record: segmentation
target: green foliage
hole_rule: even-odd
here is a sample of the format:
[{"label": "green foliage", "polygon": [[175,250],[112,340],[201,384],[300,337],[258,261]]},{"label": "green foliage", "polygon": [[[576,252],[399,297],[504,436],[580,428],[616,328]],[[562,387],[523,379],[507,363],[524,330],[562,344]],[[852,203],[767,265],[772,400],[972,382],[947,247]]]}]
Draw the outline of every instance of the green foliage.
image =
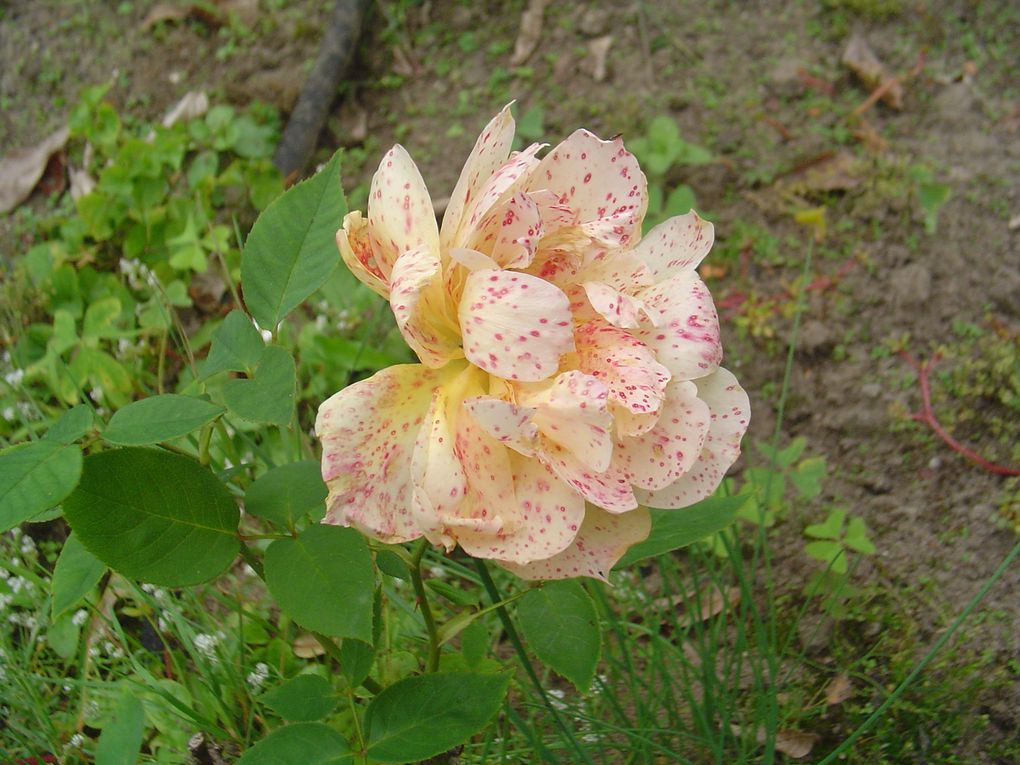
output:
[{"label": "green foliage", "polygon": [[529,646],[544,663],[569,680],[584,694],[591,685],[601,651],[601,629],[596,611],[591,599],[577,580],[555,581],[527,592],[518,605],[518,614],[524,636]]},{"label": "green foliage", "polygon": [[287,426],[293,417],[296,393],[296,365],[293,357],[287,349],[273,345],[265,348],[254,374],[250,379],[229,379],[223,384],[222,394],[227,407],[236,415],[249,421]]},{"label": "green foliage", "polygon": [[82,471],[82,451],[76,444],[64,444],[57,440],[41,440],[33,443],[12,446],[0,453],[0,531],[4,531],[43,512],[62,501],[75,488]]},{"label": "green foliage", "polygon": [[351,765],[354,761],[347,741],[333,729],[321,723],[310,722],[292,724],[276,730],[245,753],[238,761],[238,765],[276,765],[284,763],[301,763],[305,765]]},{"label": "green foliage", "polygon": [[310,722],[319,720],[330,714],[336,706],[338,702],[331,685],[325,678],[314,674],[302,674],[290,679],[264,694],[259,699],[286,720],[296,722]]},{"label": "green foliage", "polygon": [[103,432],[103,438],[110,443],[126,446],[149,445],[178,438],[202,427],[221,415],[225,409],[206,400],[175,394],[164,394],[137,401],[117,411]]},{"label": "green foliage", "polygon": [[848,571],[847,551],[853,551],[865,554],[874,554],[875,548],[868,536],[864,520],[858,517],[852,517],[847,524],[847,511],[835,507],[822,523],[807,526],[804,531],[806,536],[816,541],[809,542],[804,549],[807,554],[825,564],[838,574],[844,574]]},{"label": "green foliage", "polygon": [[67,537],[54,567],[51,585],[52,593],[51,617],[55,620],[77,606],[81,601],[95,586],[107,570],[106,566],[94,556],[81,544],[76,535],[72,533]]},{"label": "green foliage", "polygon": [[144,732],[144,710],[142,704],[135,694],[125,691],[113,713],[112,719],[103,727],[96,749],[95,759],[96,765],[132,765],[137,762]]},{"label": "green foliage", "polygon": [[690,507],[677,510],[652,510],[652,527],[647,539],[629,548],[615,568],[619,569],[645,559],[677,550],[718,533],[733,523],[737,516],[737,512],[748,500],[743,496],[712,496]]},{"label": "green foliage", "polygon": [[714,161],[714,155],[702,146],[684,140],[674,119],[660,114],[650,122],[644,134],[628,141],[628,148],[635,154],[648,178],[649,188],[648,210],[645,220],[646,231],[655,225],[673,216],[685,214],[695,206],[696,200],[692,189],[685,184],[673,185],[668,177],[673,167],[705,165]]},{"label": "green foliage", "polygon": [[247,512],[273,522],[282,528],[291,528],[301,519],[310,513],[316,521],[325,513],[324,502],[327,495],[327,489],[321,478],[321,468],[318,462],[306,460],[279,466],[267,472],[252,483],[245,494],[245,508]]}]

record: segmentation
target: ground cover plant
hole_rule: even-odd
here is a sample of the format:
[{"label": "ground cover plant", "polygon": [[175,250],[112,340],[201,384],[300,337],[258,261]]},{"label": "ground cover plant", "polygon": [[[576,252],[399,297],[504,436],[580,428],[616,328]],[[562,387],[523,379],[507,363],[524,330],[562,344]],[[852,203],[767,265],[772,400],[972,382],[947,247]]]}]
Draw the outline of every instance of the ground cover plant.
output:
[{"label": "ground cover plant", "polygon": [[[226,106],[230,93],[167,125],[151,110],[128,81],[74,92],[67,109],[70,138],[58,164],[71,169],[71,193],[38,194],[5,222],[2,502],[1,761],[132,762],[330,761],[593,762],[1009,762],[1016,758],[1016,482],[1016,311],[1009,298],[1010,177],[1017,160],[965,142],[959,166],[945,163],[938,130],[973,136],[952,99],[979,98],[993,131],[1010,131],[1010,84],[993,100],[978,84],[1000,82],[1001,30],[1017,23],[1006,6],[933,18],[897,5],[826,3],[751,11],[819,41],[802,62],[781,57],[793,40],[750,41],[770,67],[757,94],[732,79],[741,68],[711,44],[729,25],[697,12],[686,32],[659,9],[546,8],[537,53],[511,64],[521,7],[510,3],[501,24],[468,8],[381,3],[369,21],[371,41],[404,62],[391,71],[368,53],[330,128],[345,150],[324,139],[319,173],[287,193],[269,161],[281,125],[274,107]],[[492,382],[526,374],[523,353],[494,361],[496,328],[462,361],[445,359],[451,315],[430,289],[428,253],[410,261],[367,244],[402,200],[372,211],[372,175],[393,139],[406,143],[430,186],[410,207],[456,208],[455,175],[473,137],[512,96],[519,97],[516,151],[585,126],[608,136],[622,131],[649,179],[646,242],[656,242],[655,225],[697,211],[715,224],[716,244],[699,268],[720,313],[727,363],[751,395],[752,425],[739,460],[709,496],[672,511],[645,511],[621,505],[610,544],[585,544],[585,578],[568,578],[512,535],[462,523],[441,499],[473,466],[436,448],[387,453],[431,503],[396,534],[385,511],[391,475],[371,472],[374,444],[358,430],[398,416],[444,425],[435,400],[463,397],[501,428],[545,404],[527,379],[511,405]],[[139,24],[151,49],[214,36],[206,55],[229,74],[266,39],[309,40],[297,9],[268,4],[217,29],[205,16],[147,24],[146,9],[121,8],[106,24]],[[344,402],[421,359],[442,392],[397,415],[376,403],[377,417]],[[599,293],[588,277],[562,282],[573,323],[599,316],[617,329],[638,332],[642,318],[632,290]],[[862,86],[840,71],[844,40],[864,27],[902,74]],[[558,475],[571,476],[561,442],[525,429],[508,440],[517,477],[560,456]],[[528,272],[519,238],[491,251],[486,260],[458,251],[462,282]],[[440,374],[453,363],[485,370],[489,382]],[[656,81],[683,64],[685,93]],[[598,54],[607,37],[616,55],[599,80]],[[892,84],[902,89],[900,109],[881,101]],[[615,500],[593,484],[584,488],[602,507]],[[946,253],[956,247],[974,260],[963,270]],[[913,124],[916,113],[937,115],[935,130]],[[339,431],[314,421],[327,410]],[[589,439],[605,421],[588,418]]]}]

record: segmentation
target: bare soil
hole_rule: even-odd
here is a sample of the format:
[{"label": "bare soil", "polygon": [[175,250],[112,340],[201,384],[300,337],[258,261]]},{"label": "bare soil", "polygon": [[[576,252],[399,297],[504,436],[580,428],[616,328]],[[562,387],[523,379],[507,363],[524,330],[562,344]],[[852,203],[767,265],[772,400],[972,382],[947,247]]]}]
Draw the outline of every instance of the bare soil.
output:
[{"label": "bare soil", "polygon": [[[540,107],[546,139],[554,142],[580,125],[603,135],[637,136],[655,115],[673,116],[686,140],[711,148],[718,160],[706,166],[673,168],[665,184],[687,183],[716,225],[718,271],[708,280],[723,314],[728,363],[751,394],[754,414],[749,441],[771,439],[792,323],[795,285],[808,247],[813,259],[784,418],[783,441],[802,435],[830,467],[822,503],[793,510],[773,533],[780,587],[794,598],[819,565],[803,553],[803,526],[823,519],[826,505],[843,506],[866,520],[878,551],[854,572],[862,604],[835,625],[820,615],[822,640],[802,638],[804,652],[835,672],[848,646],[885,659],[857,668],[881,689],[889,681],[893,654],[921,657],[1016,544],[1016,533],[998,519],[1011,484],[958,455],[908,415],[922,404],[915,376],[897,347],[925,360],[939,347],[951,351],[931,379],[942,415],[965,423],[957,435],[978,452],[1009,464],[1017,456],[1017,412],[985,398],[964,398],[937,391],[950,370],[965,376],[969,358],[956,354],[968,326],[1014,347],[1020,328],[1020,108],[1020,7],[1011,1],[805,0],[798,2],[555,3],[547,9],[538,46],[522,67],[509,63],[524,3],[394,2],[373,4],[357,60],[320,142],[324,157],[338,144],[351,145],[345,180],[356,203],[384,148],[399,139],[416,159],[436,200],[449,193],[478,129],[512,97],[524,112]],[[237,26],[212,29],[197,19],[144,31],[140,24],[154,3],[11,1],[0,4],[0,152],[32,143],[60,124],[81,88],[113,78],[111,95],[128,114],[158,117],[189,89],[208,89],[215,100],[243,105],[256,98],[289,109],[315,49],[329,3],[246,3]],[[925,708],[908,735],[920,742],[910,755],[889,762],[945,762],[945,736],[953,736],[954,763],[1011,762],[1020,750],[1020,566],[1005,573],[932,672],[925,689],[962,700],[959,710]],[[901,111],[879,102],[855,118],[852,113],[871,93],[839,63],[847,38],[857,29],[893,75],[907,74],[924,55],[919,73],[904,80]],[[920,164],[951,191],[932,232],[926,232],[913,169]],[[827,235],[815,245],[792,213],[824,206]],[[595,82],[591,42],[610,34],[606,79]],[[823,736],[834,744],[852,728],[839,716],[818,722]],[[854,161],[845,176],[833,170],[830,153],[847,152]],[[996,438],[981,425],[994,417],[1007,423]],[[809,165],[833,176],[818,180],[804,174]],[[948,726],[938,713],[964,720]]]}]

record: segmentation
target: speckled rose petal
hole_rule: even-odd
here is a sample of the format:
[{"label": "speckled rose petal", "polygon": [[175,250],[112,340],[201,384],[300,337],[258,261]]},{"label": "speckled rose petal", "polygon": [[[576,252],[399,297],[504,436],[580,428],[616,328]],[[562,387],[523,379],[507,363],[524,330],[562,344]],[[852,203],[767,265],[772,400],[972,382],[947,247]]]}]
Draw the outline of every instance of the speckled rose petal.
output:
[{"label": "speckled rose petal", "polygon": [[547,439],[543,439],[542,448],[538,455],[539,459],[550,467],[559,479],[591,503],[613,513],[623,513],[634,509],[638,504],[630,483],[625,474],[611,464],[606,471],[595,471],[590,469],[569,451]]},{"label": "speckled rose petal", "polygon": [[594,282],[586,282],[581,285],[592,308],[609,323],[616,327],[623,328],[639,328],[642,318],[648,318],[644,304],[637,298],[625,294],[605,284]]},{"label": "speckled rose petal", "polygon": [[658,316],[657,326],[646,326],[634,331],[635,336],[642,340],[654,353],[658,361],[668,369],[677,380],[692,380],[711,374],[723,359],[718,317],[709,291],[695,271],[684,271],[639,293],[640,297],[650,312]]},{"label": "speckled rose petal", "polygon": [[529,195],[517,192],[504,202],[492,208],[481,221],[468,243],[470,247],[490,254],[491,258],[502,268],[525,269],[532,261],[539,241],[545,232],[539,207]]},{"label": "speckled rose petal", "polygon": [[657,281],[662,281],[678,273],[695,270],[711,249],[714,241],[714,228],[711,222],[704,220],[693,210],[684,215],[674,217],[658,225],[645,235],[634,249],[633,253],[646,264]]},{"label": "speckled rose petal", "polygon": [[640,226],[647,207],[647,182],[634,156],[624,148],[622,140],[604,141],[584,129],[575,132],[544,157],[527,182],[527,190],[549,189],[558,195],[560,203],[574,211],[581,229],[595,240],[607,246],[620,247],[636,241],[640,234]]},{"label": "speckled rose petal", "polygon": [[699,397],[706,402],[712,412],[707,438],[696,462],[687,473],[676,482],[662,490],[653,492],[637,491],[642,503],[650,507],[667,508],[679,508],[686,507],[712,494],[721,482],[727,471],[739,456],[741,439],[747,428],[750,416],[749,399],[733,375],[727,369],[719,368],[712,375],[696,380]]},{"label": "speckled rose petal", "polygon": [[561,290],[539,278],[519,272],[482,270],[472,273],[466,280],[459,310],[465,357],[478,367],[495,376],[518,381],[539,381],[557,372],[561,355],[574,349],[568,298]]},{"label": "speckled rose petal", "polygon": [[377,240],[380,253],[380,268],[384,274],[395,261],[405,251],[422,247],[439,256],[439,235],[431,199],[418,169],[402,145],[396,145],[387,152],[372,180],[368,204],[368,218],[372,233]]},{"label": "speckled rose petal", "polygon": [[584,576],[607,581],[608,573],[630,546],[647,539],[651,526],[650,514],[644,506],[620,515],[611,514],[589,505],[585,513],[584,521],[572,545],[562,552],[550,558],[523,565],[499,560],[500,565],[526,580],[552,580]]},{"label": "speckled rose petal", "polygon": [[612,454],[613,444],[611,433],[612,417],[608,410],[608,388],[595,377],[578,371],[570,371],[558,375],[552,384],[520,397],[520,402],[536,410],[532,421],[543,436],[569,451],[587,468],[599,472],[608,468]]},{"label": "speckled rose petal", "polygon": [[345,216],[342,229],[337,231],[336,240],[342,259],[354,276],[371,289],[385,299],[389,298],[389,268],[384,272],[380,267],[370,235],[370,227],[359,211],[354,211]]},{"label": "speckled rose petal", "polygon": [[469,216],[462,225],[459,237],[452,243],[456,246],[464,245],[471,232],[478,228],[481,222],[493,207],[511,195],[523,185],[539,163],[535,155],[546,145],[542,144],[533,144],[525,149],[510,156],[479,189],[476,202],[470,208]]},{"label": "speckled rose petal", "polygon": [[507,159],[513,142],[515,126],[509,104],[488,123],[479,136],[469,157],[465,164],[452,194],[443,218],[440,236],[442,246],[445,250],[455,245],[465,212],[475,201],[482,186]]},{"label": "speckled rose petal", "polygon": [[693,466],[701,451],[709,428],[710,414],[708,405],[699,398],[696,385],[690,382],[674,381],[667,386],[666,399],[662,406],[655,426],[644,434],[634,437],[622,437],[617,440],[613,454],[613,464],[625,473],[629,481],[637,488],[657,490],[671,485]]},{"label": "speckled rose petal", "polygon": [[398,328],[410,347],[415,351],[422,363],[431,368],[439,368],[451,360],[464,356],[458,335],[448,323],[443,321],[445,309],[442,287],[442,271],[438,256],[426,247],[422,246],[405,252],[398,257],[392,268],[389,301]]},{"label": "speckled rose petal", "polygon": [[399,542],[417,538],[420,534],[411,514],[411,462],[415,441],[431,401],[433,390],[447,379],[449,373],[430,370],[420,365],[398,365],[386,369],[335,394],[320,406],[314,428],[323,448],[322,474],[329,491],[324,522],[357,527],[372,536],[387,542]]},{"label": "speckled rose petal", "polygon": [[538,428],[533,421],[536,411],[533,407],[520,406],[499,398],[489,397],[476,397],[465,400],[464,407],[467,412],[486,433],[501,444],[513,449],[526,456],[533,456],[538,440]]}]

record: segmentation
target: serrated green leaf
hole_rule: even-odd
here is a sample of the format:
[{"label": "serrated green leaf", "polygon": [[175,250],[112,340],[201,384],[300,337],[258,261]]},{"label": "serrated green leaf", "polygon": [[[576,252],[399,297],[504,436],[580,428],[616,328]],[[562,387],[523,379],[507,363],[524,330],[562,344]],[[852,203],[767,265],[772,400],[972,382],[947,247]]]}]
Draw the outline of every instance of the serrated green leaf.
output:
[{"label": "serrated green leaf", "polygon": [[264,353],[252,379],[229,379],[223,385],[223,399],[232,412],[249,421],[287,426],[292,418],[295,404],[296,374],[295,362],[289,351],[279,346],[270,346],[264,349]]},{"label": "serrated green leaf", "polygon": [[297,538],[274,541],[266,551],[265,570],[267,585],[282,610],[304,628],[334,636],[372,642],[374,570],[367,542],[361,534],[353,529],[327,525],[313,525],[303,531]]},{"label": "serrated green leaf", "polygon": [[78,605],[82,598],[100,581],[107,567],[83,546],[76,535],[72,532],[65,541],[55,565],[51,582],[52,597],[51,608],[51,616],[54,621]]},{"label": "serrated green leaf", "polygon": [[737,512],[747,500],[746,496],[709,497],[689,507],[675,510],[651,510],[651,530],[647,539],[628,550],[614,568],[619,569],[641,560],[670,552],[712,535],[727,527],[735,520]]},{"label": "serrated green leaf", "polygon": [[102,435],[110,443],[127,446],[134,446],[158,443],[180,437],[200,428],[225,412],[222,407],[202,399],[176,394],[164,394],[143,399],[132,403],[116,412]]},{"label": "serrated green leaf", "polygon": [[581,693],[586,693],[590,687],[601,652],[601,631],[595,606],[581,584],[576,580],[552,581],[527,592],[518,603],[518,615],[526,642],[542,662],[573,683]]},{"label": "serrated green leaf", "polygon": [[324,504],[328,491],[321,477],[320,463],[313,461],[302,461],[279,466],[262,475],[251,484],[245,495],[245,508],[248,513],[267,519],[281,526],[288,527],[310,512],[316,520],[321,519],[325,508]]},{"label": "serrated green leaf", "polygon": [[309,722],[322,719],[332,712],[338,703],[338,699],[330,683],[322,676],[311,674],[300,674],[261,694],[260,700],[286,720],[294,722]]},{"label": "serrated green leaf", "polygon": [[223,371],[235,371],[253,374],[262,356],[266,346],[251,320],[241,310],[232,310],[213,333],[209,354],[203,363],[200,378],[205,379]]},{"label": "serrated green leaf", "polygon": [[352,765],[354,761],[349,744],[339,732],[321,723],[309,722],[288,725],[274,731],[245,752],[238,761],[236,765]]},{"label": "serrated green leaf", "polygon": [[480,730],[493,718],[503,702],[510,680],[510,674],[485,674],[462,672],[450,672],[405,678],[382,691],[370,704],[365,714],[364,724],[368,741],[367,755],[378,761],[405,763],[420,761],[447,751],[464,742]]},{"label": "serrated green leaf", "polygon": [[157,449],[131,447],[98,453],[86,458],[80,486],[64,501],[65,516],[85,547],[111,568],[127,576],[161,585],[177,587],[201,583],[223,573],[236,556],[239,542],[235,535],[240,511],[226,488],[205,468],[189,457]]},{"label": "serrated green leaf", "polygon": [[5,531],[39,514],[64,500],[77,484],[82,471],[82,450],[75,444],[64,444],[54,440],[41,440],[31,443],[14,446],[0,453],[0,532]]},{"label": "serrated green leaf", "polygon": [[271,203],[256,221],[244,246],[241,267],[241,275],[246,305],[261,327],[273,330],[285,316],[323,284],[340,261],[335,242],[336,232],[346,212],[346,206],[340,182],[340,156],[338,152],[318,174],[290,189]]}]

